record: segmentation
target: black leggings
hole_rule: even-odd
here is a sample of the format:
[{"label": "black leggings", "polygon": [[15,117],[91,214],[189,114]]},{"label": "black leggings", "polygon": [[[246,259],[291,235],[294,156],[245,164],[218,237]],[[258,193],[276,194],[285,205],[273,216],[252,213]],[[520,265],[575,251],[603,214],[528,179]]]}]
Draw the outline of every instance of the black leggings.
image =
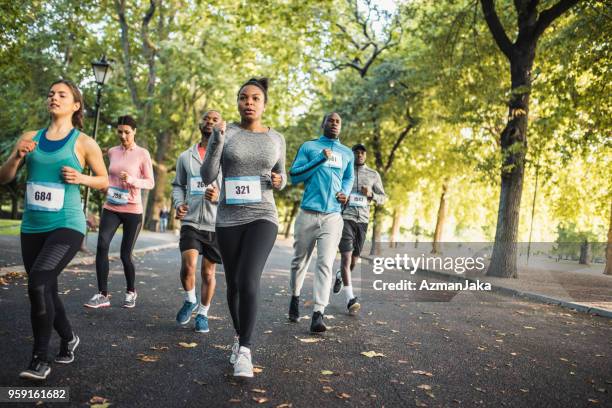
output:
[{"label": "black leggings", "polygon": [[99,291],[106,295],[108,290],[109,260],[109,250],[112,239],[119,225],[123,223],[123,233],[120,251],[121,260],[123,264],[127,287],[127,291],[135,292],[135,268],[132,261],[132,252],[142,225],[142,214],[121,213],[106,209],[103,209],[99,230],[96,257],[96,269]]},{"label": "black leggings", "polygon": [[28,277],[28,293],[31,305],[31,321],[34,339],[33,354],[37,356],[42,360],[48,361],[48,347],[53,327],[63,340],[69,342],[72,338],[72,329],[67,317],[63,304],[58,295],[58,286],[57,277],[76,254],[81,245],[84,235],[77,231],[65,227],[48,232],[40,233],[21,233],[21,248],[23,261]]},{"label": "black leggings", "polygon": [[236,333],[240,338],[240,346],[250,347],[252,333],[255,325],[257,312],[260,280],[268,256],[274,245],[277,236],[278,226],[270,221],[259,220],[247,224],[231,227],[216,227],[216,233],[225,272],[227,291],[227,300]]}]

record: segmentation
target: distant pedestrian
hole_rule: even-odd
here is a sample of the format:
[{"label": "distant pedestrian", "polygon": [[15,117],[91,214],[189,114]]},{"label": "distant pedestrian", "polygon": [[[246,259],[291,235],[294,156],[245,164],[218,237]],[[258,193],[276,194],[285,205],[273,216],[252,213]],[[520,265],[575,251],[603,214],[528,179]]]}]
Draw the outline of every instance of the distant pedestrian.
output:
[{"label": "distant pedestrian", "polygon": [[164,207],[160,211],[159,215],[160,221],[160,230],[161,234],[166,232],[168,223],[169,215],[170,214],[168,208],[164,204]]}]

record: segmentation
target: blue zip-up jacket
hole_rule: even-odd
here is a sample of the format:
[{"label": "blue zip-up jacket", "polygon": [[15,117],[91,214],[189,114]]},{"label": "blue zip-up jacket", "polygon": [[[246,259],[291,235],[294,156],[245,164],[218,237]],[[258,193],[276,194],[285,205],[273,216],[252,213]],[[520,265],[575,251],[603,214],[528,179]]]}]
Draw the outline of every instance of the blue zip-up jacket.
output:
[{"label": "blue zip-up jacket", "polygon": [[[304,181],[305,187],[301,205],[301,209],[324,213],[330,213],[341,212],[343,206],[336,200],[336,194],[342,192],[349,197],[354,179],[354,155],[350,148],[344,145],[337,139],[332,139],[322,136],[318,139],[306,142],[300,147],[290,170],[291,184],[298,184]],[[329,161],[324,154],[322,149],[330,149],[335,156]]]}]

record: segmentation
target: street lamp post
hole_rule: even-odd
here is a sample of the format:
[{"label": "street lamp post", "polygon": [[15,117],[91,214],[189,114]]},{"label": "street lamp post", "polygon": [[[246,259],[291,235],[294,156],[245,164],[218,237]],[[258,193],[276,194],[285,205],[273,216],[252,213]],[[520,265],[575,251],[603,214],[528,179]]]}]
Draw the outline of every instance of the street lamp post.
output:
[{"label": "street lamp post", "polygon": [[[103,86],[107,83],[111,76],[112,70],[111,63],[107,61],[105,56],[102,56],[101,60],[92,62],[92,67],[94,74],[97,87],[95,106],[95,118],[92,136],[95,142],[97,138],[97,133],[100,114],[100,106]],[[86,185],[84,195],[84,210],[86,221],[87,223],[88,216],[89,187]],[[88,228],[86,228],[86,233],[83,241],[82,250],[86,250],[87,236]],[[88,174],[90,173],[90,169],[88,169]]]}]

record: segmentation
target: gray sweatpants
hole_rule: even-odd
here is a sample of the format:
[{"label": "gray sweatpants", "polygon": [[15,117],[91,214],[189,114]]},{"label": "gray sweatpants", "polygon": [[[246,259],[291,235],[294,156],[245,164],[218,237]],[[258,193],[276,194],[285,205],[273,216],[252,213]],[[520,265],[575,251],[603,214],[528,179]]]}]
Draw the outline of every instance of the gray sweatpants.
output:
[{"label": "gray sweatpants", "polygon": [[294,296],[299,296],[303,285],[304,279],[314,251],[315,243],[317,247],[317,266],[315,274],[313,289],[314,297],[314,310],[323,313],[329,301],[330,292],[333,276],[333,266],[339,242],[341,238],[343,227],[343,220],[340,213],[319,213],[300,209],[294,225],[294,255],[291,265],[290,288]]}]

